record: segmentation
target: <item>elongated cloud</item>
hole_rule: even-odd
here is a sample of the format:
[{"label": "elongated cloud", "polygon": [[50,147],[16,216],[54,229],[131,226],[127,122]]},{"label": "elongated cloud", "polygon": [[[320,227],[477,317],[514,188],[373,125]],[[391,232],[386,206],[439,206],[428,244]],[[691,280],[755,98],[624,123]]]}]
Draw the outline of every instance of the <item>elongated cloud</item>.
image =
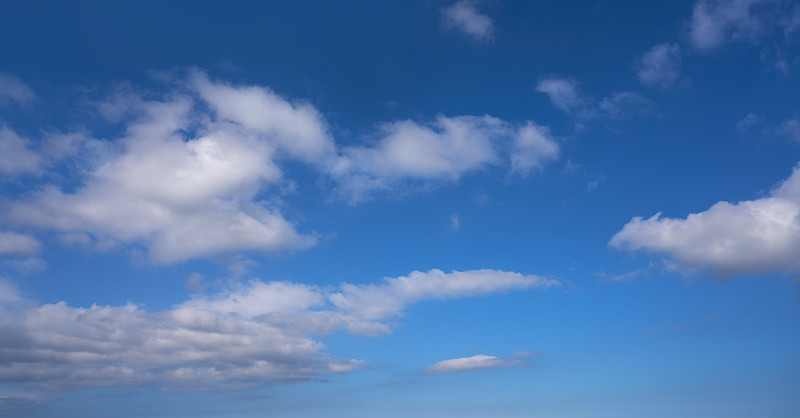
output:
[{"label": "elongated cloud", "polygon": [[179,389],[234,389],[281,382],[317,380],[329,373],[345,373],[365,366],[366,362],[356,359],[338,359],[326,353],[324,345],[312,337],[342,329],[365,334],[385,333],[391,329],[387,322],[399,316],[406,305],[420,301],[478,296],[524,289],[557,286],[557,281],[517,273],[488,270],[445,273],[435,270],[426,273],[414,272],[405,277],[389,278],[378,284],[366,285],[343,284],[336,290],[294,283],[256,281],[212,295],[198,295],[172,309],[160,312],[149,312],[137,305],[72,307],[65,302],[37,306],[19,297],[0,299],[0,382],[52,389],[143,384]]},{"label": "elongated cloud", "polygon": [[440,361],[425,369],[424,372],[428,374],[448,374],[494,368],[500,368],[523,365],[527,363],[522,359],[538,354],[530,352],[521,352],[512,356],[504,358],[480,354],[468,357],[457,358]]},{"label": "elongated cloud", "polygon": [[20,136],[15,132],[6,126],[0,126],[0,177],[5,176],[17,176],[25,174],[40,174],[42,169],[42,158],[30,148],[31,142],[27,139]]},{"label": "elongated cloud", "polygon": [[610,240],[610,246],[632,250],[645,250],[669,255],[679,267],[692,268],[709,268],[724,276],[743,273],[756,274],[768,272],[800,274],[800,166],[796,166],[790,177],[768,197],[735,203],[718,202],[706,211],[688,215],[685,219],[663,218],[658,214],[646,219],[636,216]]},{"label": "elongated cloud", "polygon": [[691,44],[695,49],[703,51],[713,50],[728,42],[746,42],[755,43],[763,37],[775,32],[781,32],[787,34],[797,29],[797,22],[794,17],[798,12],[798,6],[793,2],[777,0],[700,0],[695,4],[689,27],[689,39]]}]

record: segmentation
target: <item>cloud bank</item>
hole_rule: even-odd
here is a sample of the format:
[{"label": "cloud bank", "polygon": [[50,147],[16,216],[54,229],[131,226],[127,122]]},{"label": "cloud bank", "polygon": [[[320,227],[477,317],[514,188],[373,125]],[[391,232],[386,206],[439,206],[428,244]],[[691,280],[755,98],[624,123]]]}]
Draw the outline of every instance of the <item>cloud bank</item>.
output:
[{"label": "cloud bank", "polygon": [[63,390],[90,387],[128,385],[153,385],[167,389],[198,390],[245,388],[265,384],[323,379],[328,373],[346,373],[367,365],[363,360],[335,358],[325,352],[325,346],[312,337],[344,329],[352,333],[375,335],[391,332],[390,321],[397,318],[407,305],[421,301],[480,296],[534,288],[541,289],[560,285],[557,281],[530,275],[492,270],[442,272],[433,270],[427,272],[413,272],[406,277],[388,278],[377,284],[344,284],[332,289],[294,283],[255,281],[211,295],[196,295],[187,301],[163,312],[149,312],[137,305],[72,307],[65,302],[38,306],[18,296],[0,299],[0,332],[4,337],[0,342],[0,383]]}]

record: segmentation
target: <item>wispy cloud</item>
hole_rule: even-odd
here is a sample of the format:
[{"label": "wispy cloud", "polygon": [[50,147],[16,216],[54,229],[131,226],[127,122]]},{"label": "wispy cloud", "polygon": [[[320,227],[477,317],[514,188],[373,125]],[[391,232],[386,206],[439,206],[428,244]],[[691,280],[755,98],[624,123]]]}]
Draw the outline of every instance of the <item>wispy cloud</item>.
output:
[{"label": "wispy cloud", "polygon": [[675,44],[663,43],[654,46],[640,58],[637,64],[637,78],[644,84],[650,86],[659,86],[665,88],[671,86],[676,83],[680,75],[681,63],[681,54],[680,47]]},{"label": "wispy cloud", "polygon": [[20,78],[10,74],[0,72],[0,106],[4,106],[13,103],[20,105],[25,105],[37,99],[37,96],[31,88],[23,81]]},{"label": "wispy cloud", "polygon": [[442,10],[442,17],[443,23],[447,28],[459,30],[476,40],[483,41],[487,41],[493,39],[494,25],[492,19],[488,16],[479,12],[477,8],[477,2],[470,0],[461,0]]}]

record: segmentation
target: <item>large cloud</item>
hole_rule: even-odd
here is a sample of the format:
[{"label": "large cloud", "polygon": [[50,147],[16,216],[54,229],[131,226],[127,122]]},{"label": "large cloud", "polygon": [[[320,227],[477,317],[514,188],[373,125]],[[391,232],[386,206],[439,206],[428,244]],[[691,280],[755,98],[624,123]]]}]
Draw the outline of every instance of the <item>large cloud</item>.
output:
[{"label": "large cloud", "polygon": [[361,334],[385,333],[391,329],[387,321],[397,317],[408,304],[424,300],[477,296],[523,289],[558,286],[556,281],[519,273],[485,270],[445,273],[434,269],[428,273],[414,272],[405,277],[388,278],[379,284],[342,284],[337,290],[285,282],[254,282],[213,295],[198,295],[172,309],[160,312],[148,312],[138,305],[72,307],[63,302],[38,306],[18,297],[0,299],[0,378],[2,383],[58,389],[120,385],[154,385],[178,389],[240,388],[279,382],[321,379],[328,373],[343,373],[366,365],[362,360],[333,358],[313,336],[344,329]]},{"label": "large cloud", "polygon": [[755,274],[767,272],[800,273],[800,171],[800,164],[782,185],[774,190],[769,197],[735,203],[718,202],[706,211],[688,215],[686,219],[663,218],[658,214],[646,219],[639,217],[634,218],[619,231],[610,241],[610,246],[632,250],[646,250],[670,255],[681,268],[710,268],[722,275],[746,273]]},{"label": "large cloud", "polygon": [[38,174],[46,181],[25,195],[4,202],[7,227],[53,230],[72,236],[89,236],[102,245],[133,244],[145,247],[154,262],[169,263],[218,254],[246,251],[274,252],[307,248],[315,243],[314,233],[300,233],[281,213],[278,192],[295,180],[283,177],[286,160],[304,163],[313,173],[332,179],[344,199],[355,202],[375,192],[410,185],[426,185],[456,181],[466,174],[491,166],[510,165],[512,173],[524,176],[559,157],[559,147],[546,128],[529,121],[517,125],[489,116],[441,116],[428,125],[409,120],[381,124],[372,144],[337,147],[323,115],[312,104],[287,100],[263,86],[231,84],[213,80],[200,70],[190,70],[187,78],[172,81],[172,90],[162,94],[140,91],[125,84],[104,101],[94,102],[98,112],[112,123],[124,125],[124,132],[114,140],[93,139],[87,129],[69,133],[47,132],[36,148],[5,126],[0,129],[0,175]]}]

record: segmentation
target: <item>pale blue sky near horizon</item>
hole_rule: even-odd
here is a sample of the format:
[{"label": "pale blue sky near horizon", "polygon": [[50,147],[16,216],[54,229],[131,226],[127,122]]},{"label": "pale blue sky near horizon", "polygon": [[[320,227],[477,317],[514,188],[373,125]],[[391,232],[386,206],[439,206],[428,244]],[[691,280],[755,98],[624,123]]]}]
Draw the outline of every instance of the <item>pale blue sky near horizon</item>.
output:
[{"label": "pale blue sky near horizon", "polygon": [[800,411],[800,116],[800,3],[787,0],[752,0],[519,2],[506,0],[306,2],[89,2],[35,1],[0,5],[0,416],[35,416],[522,417],[796,416]]}]

